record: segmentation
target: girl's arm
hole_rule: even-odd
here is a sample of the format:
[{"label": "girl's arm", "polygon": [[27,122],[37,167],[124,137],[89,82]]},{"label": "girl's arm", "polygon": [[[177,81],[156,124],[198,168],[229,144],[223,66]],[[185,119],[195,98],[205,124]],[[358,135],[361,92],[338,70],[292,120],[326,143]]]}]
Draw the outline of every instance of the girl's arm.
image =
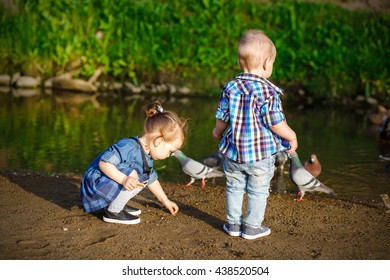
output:
[{"label": "girl's arm", "polygon": [[270,127],[271,130],[278,135],[288,141],[290,145],[290,149],[285,151],[288,153],[292,153],[297,149],[298,145],[296,134],[288,125],[286,121],[282,121],[275,125]]},{"label": "girl's arm", "polygon": [[126,189],[130,191],[138,187],[137,185],[138,183],[138,175],[135,169],[128,176],[117,169],[116,166],[108,162],[101,160],[99,163],[99,167],[102,172],[108,177],[124,187]]},{"label": "girl's arm", "polygon": [[171,214],[175,215],[179,210],[179,208],[176,203],[173,202],[169,200],[162,188],[161,185],[158,180],[157,180],[152,183],[153,184],[148,185],[149,190],[150,190],[163,205],[164,206],[168,209]]}]

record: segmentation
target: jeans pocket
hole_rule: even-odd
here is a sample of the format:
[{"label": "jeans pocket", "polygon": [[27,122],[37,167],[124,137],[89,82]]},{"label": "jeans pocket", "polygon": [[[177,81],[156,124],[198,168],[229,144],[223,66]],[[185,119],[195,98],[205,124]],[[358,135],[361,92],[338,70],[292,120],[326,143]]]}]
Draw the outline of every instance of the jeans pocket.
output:
[{"label": "jeans pocket", "polygon": [[250,166],[250,167],[252,174],[253,175],[258,177],[266,175],[269,175],[273,176],[274,170],[275,157],[273,156],[270,157],[257,162],[256,162]]}]

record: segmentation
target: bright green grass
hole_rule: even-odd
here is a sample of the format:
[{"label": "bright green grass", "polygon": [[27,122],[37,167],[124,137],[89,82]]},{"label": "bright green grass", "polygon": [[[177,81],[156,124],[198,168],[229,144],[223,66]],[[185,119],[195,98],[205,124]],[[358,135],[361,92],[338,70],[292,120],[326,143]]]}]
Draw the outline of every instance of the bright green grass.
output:
[{"label": "bright green grass", "polygon": [[[218,94],[221,86],[240,71],[236,62],[236,51],[239,38],[249,28],[262,29],[274,40],[278,53],[271,79],[285,89],[304,89],[308,94],[319,98],[336,99],[354,96],[368,88],[367,94],[380,98],[390,98],[390,41],[389,36],[390,18],[387,14],[363,12],[351,12],[333,5],[312,4],[299,1],[221,0],[160,1],[62,0],[14,0],[18,3],[15,13],[0,5],[0,73],[20,71],[48,77],[70,69],[73,62],[82,58],[80,77],[89,77],[99,65],[105,66],[106,77],[114,77],[118,80],[129,80],[135,83],[152,83],[169,82],[188,85],[203,93]],[[99,31],[105,36],[101,40],[94,35]]]}]

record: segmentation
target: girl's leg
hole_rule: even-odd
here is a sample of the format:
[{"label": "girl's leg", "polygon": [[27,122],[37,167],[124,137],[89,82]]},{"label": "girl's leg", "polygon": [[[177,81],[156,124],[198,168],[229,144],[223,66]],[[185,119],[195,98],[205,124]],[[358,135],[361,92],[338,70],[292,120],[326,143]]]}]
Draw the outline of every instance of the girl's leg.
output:
[{"label": "girl's leg", "polygon": [[136,195],[144,188],[140,187],[137,187],[139,188],[134,189],[131,191],[129,191],[123,188],[117,197],[112,201],[107,210],[113,213],[118,213],[123,210],[128,201]]}]

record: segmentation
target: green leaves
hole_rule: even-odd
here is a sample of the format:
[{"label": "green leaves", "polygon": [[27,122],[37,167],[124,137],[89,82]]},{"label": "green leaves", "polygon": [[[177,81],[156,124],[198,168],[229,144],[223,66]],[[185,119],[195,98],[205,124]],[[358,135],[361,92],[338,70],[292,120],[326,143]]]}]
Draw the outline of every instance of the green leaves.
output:
[{"label": "green leaves", "polygon": [[[206,91],[211,84],[220,85],[233,77],[240,71],[236,63],[238,41],[247,28],[263,29],[275,43],[278,54],[272,78],[282,85],[301,87],[325,98],[329,91],[324,84],[337,84],[336,90],[343,94],[353,94],[359,89],[364,91],[366,81],[370,82],[371,92],[378,94],[389,91],[390,30],[390,18],[388,14],[348,11],[331,4],[317,4],[299,1],[212,0],[192,1],[125,1],[93,0],[75,1],[71,0],[57,1],[18,0],[18,12],[10,13],[0,6],[0,60],[11,61],[11,65],[0,65],[0,72],[24,71],[39,59],[46,61],[51,59],[58,69],[46,69],[47,76],[64,68],[78,57],[84,57],[80,72],[82,76],[89,76],[101,65],[105,65],[105,73],[111,76],[156,83],[169,77],[171,83],[189,84],[199,91]],[[211,83],[197,83],[198,78],[207,79]]]}]

